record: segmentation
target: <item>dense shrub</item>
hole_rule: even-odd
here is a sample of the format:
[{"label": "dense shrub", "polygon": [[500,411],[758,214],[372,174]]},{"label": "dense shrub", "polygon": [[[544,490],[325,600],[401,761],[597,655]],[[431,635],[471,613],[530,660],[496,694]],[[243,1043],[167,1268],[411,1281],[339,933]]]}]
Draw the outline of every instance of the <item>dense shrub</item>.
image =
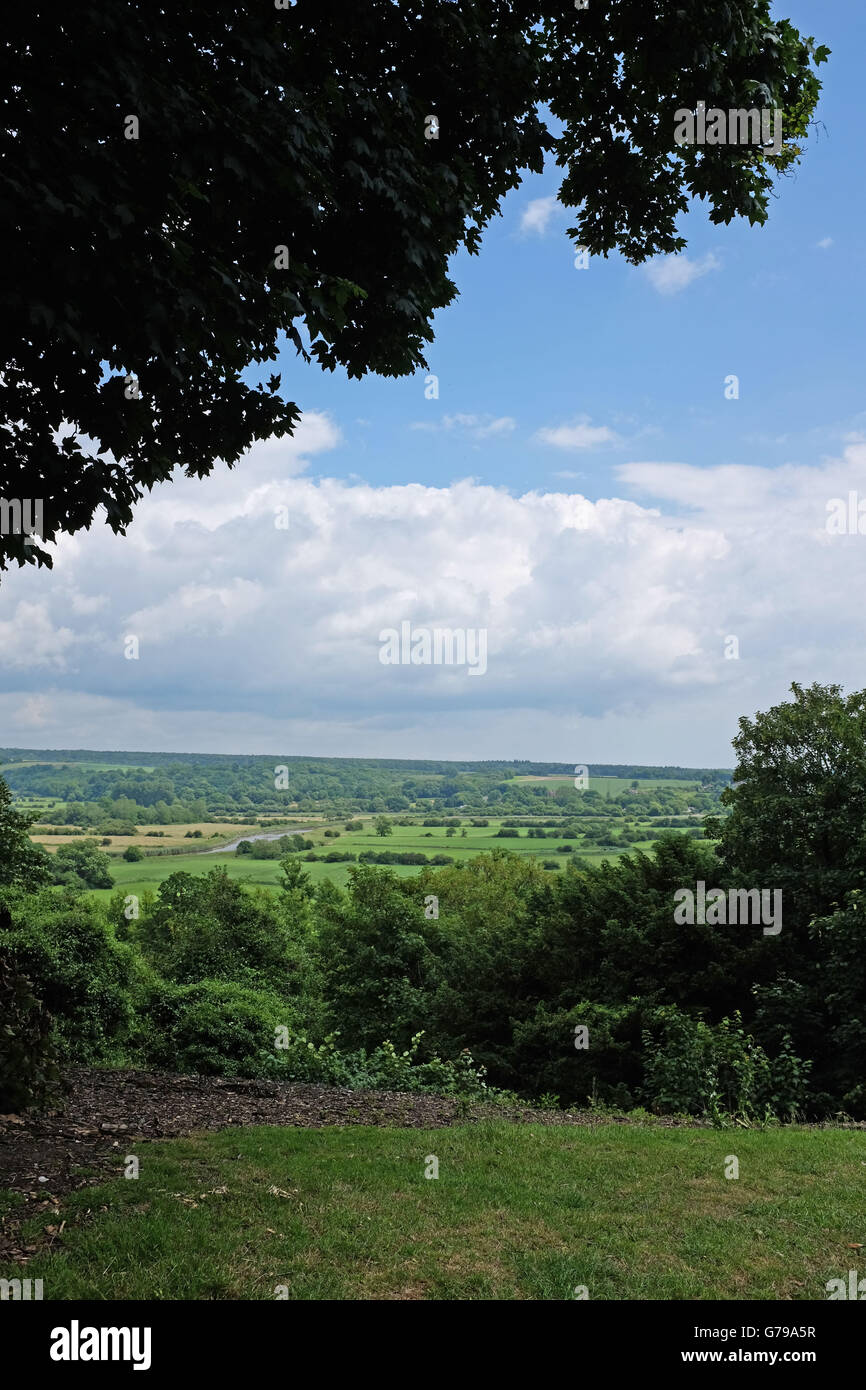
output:
[{"label": "dense shrub", "polygon": [[272,991],[249,988],[231,981],[206,979],[184,987],[161,981],[152,985],[141,1013],[140,1048],[143,1062],[151,1066],[210,1075],[253,1077],[276,1077],[284,1068],[275,1047],[276,1029],[288,1024],[286,1001]]},{"label": "dense shrub", "polygon": [[373,1047],[384,1037],[391,1037],[400,1046],[408,1046],[436,974],[438,922],[425,918],[422,907],[401,891],[399,878],[386,871],[361,865],[349,871],[350,880],[346,894],[332,894],[313,944],[332,1030],[339,1029],[350,1047]]},{"label": "dense shrub", "polygon": [[643,1078],[640,1050],[642,1012],[638,1003],[611,1006],[584,1001],[568,1009],[554,1009],[541,1002],[524,1021],[515,1022],[512,1047],[508,1056],[511,1067],[496,1074],[532,1095],[554,1094],[565,1104],[584,1106],[589,1102],[631,1109]]},{"label": "dense shrub", "polygon": [[0,1111],[13,1113],[31,1106],[38,1106],[55,1097],[58,1090],[59,1076],[50,1015],[33,991],[30,980],[18,969],[14,955],[4,947],[0,934]]},{"label": "dense shrub", "polygon": [[4,954],[30,982],[34,995],[53,1018],[53,1035],[61,1058],[86,1062],[121,1059],[133,1023],[134,999],[141,973],[135,952],[127,945],[117,941],[98,904],[81,894],[59,894],[46,888],[37,895],[4,893],[0,901],[7,927],[0,933]]},{"label": "dense shrub", "polygon": [[362,850],[357,857],[359,863],[366,864],[392,865],[396,864],[411,865],[442,865],[452,863],[454,858],[440,854],[429,857],[422,852],[406,851],[390,851]]},{"label": "dense shrub", "polygon": [[297,990],[304,973],[305,951],[303,940],[292,932],[284,903],[265,892],[246,890],[218,867],[203,876],[175,873],[162,882],[155,901],[141,916],[137,929],[138,938],[152,963],[165,977],[180,985],[208,979],[229,981],[254,989],[273,989],[283,995]]},{"label": "dense shrub", "polygon": [[326,853],[320,854],[311,851],[303,856],[303,862],[326,862],[330,863],[339,862],[356,862],[359,856],[355,853],[351,851],[330,850]]},{"label": "dense shrub", "polygon": [[794,1056],[790,1038],[785,1038],[779,1056],[771,1059],[750,1035],[744,1033],[739,1015],[722,1021],[714,1027],[684,1015],[671,1006],[656,1010],[643,1036],[645,1060],[644,1100],[648,1107],[664,1113],[741,1117],[747,1120],[793,1119],[804,1106],[810,1064]]},{"label": "dense shrub", "polygon": [[389,1041],[350,1052],[338,1050],[336,1033],[312,1043],[282,999],[273,992],[248,989],[228,982],[207,980],[181,988],[164,982],[153,983],[143,1008],[140,1047],[141,1060],[147,1065],[198,1074],[277,1079],[361,1088],[386,1088],[405,1091],[428,1091],[482,1098],[488,1094],[483,1068],[477,1067],[468,1051],[451,1061],[432,1056],[420,1061],[418,1055],[422,1034],[414,1035],[401,1053]]},{"label": "dense shrub", "polygon": [[286,853],[299,853],[305,850],[312,850],[314,843],[311,839],[296,834],[282,836],[274,840],[259,840],[255,841],[241,840],[236,848],[236,855],[248,855],[256,859],[268,860],[273,859],[281,859]]},{"label": "dense shrub", "polygon": [[343,1052],[337,1049],[337,1034],[330,1035],[321,1043],[315,1044],[302,1034],[290,1034],[283,1064],[287,1077],[292,1080],[349,1087],[353,1089],[376,1088],[415,1092],[432,1091],[444,1094],[481,1099],[493,1098],[485,1080],[485,1068],[477,1066],[468,1050],[461,1052],[455,1060],[445,1060],[435,1055],[424,1060],[417,1058],[424,1032],[419,1032],[410,1039],[407,1048],[399,1052],[390,1041],[384,1041],[368,1051],[362,1048],[352,1052]]},{"label": "dense shrub", "polygon": [[283,836],[275,840],[266,840],[262,839],[251,842],[249,853],[252,858],[259,860],[269,860],[280,859],[287,853],[299,852],[312,847],[313,841],[297,835]]}]

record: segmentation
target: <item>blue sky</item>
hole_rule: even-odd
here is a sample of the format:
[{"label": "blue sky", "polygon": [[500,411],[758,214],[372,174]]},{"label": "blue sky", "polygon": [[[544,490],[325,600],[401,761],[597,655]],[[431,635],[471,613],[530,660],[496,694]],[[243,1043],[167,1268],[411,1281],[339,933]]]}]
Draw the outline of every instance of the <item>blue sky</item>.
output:
[{"label": "blue sky", "polygon": [[[561,207],[549,217],[543,234],[520,233],[521,216],[534,200],[556,197],[559,171],[553,166],[542,176],[529,175],[488,228],[480,256],[459,255],[453,264],[460,297],[438,316],[428,364],[439,378],[439,402],[424,400],[424,374],[397,381],[373,377],[355,383],[340,372],[324,375],[287,352],[279,363],[286,392],[305,407],[337,413],[346,439],[328,458],[328,473],[385,484],[415,480],[442,487],[467,474],[515,490],[558,487],[562,470],[578,471],[587,497],[609,495],[612,465],[627,458],[713,464],[807,462],[864,418],[862,335],[857,306],[866,298],[862,76],[866,15],[857,0],[834,0],[827,6],[780,6],[799,28],[832,48],[832,58],[819,70],[825,87],[806,155],[791,177],[781,180],[765,227],[711,225],[701,202],[681,223],[690,264],[712,266],[678,293],[660,293],[645,269],[629,267],[619,256],[592,261],[589,270],[577,271],[565,231],[570,217]],[[618,432],[623,442],[570,453],[536,442],[536,431],[580,416]],[[444,415],[516,420],[515,430],[480,439],[453,426],[444,439],[433,428]],[[725,401],[722,384],[730,372],[740,376],[740,400]]]},{"label": "blue sky", "polygon": [[[826,515],[832,500],[866,488],[866,381],[861,343],[866,272],[861,75],[866,23],[855,0],[833,0],[828,6],[776,6],[833,53],[820,72],[825,88],[803,162],[778,188],[766,226],[713,226],[699,204],[682,221],[687,253],[634,269],[615,256],[576,270],[555,169],[527,178],[485,233],[480,256],[454,260],[459,298],[438,316],[428,364],[439,380],[439,399],[425,399],[425,377],[352,381],[282,354],[283,389],[305,412],[295,440],[260,444],[231,472],[221,467],[205,482],[182,479],[144,499],[125,540],[100,527],[60,544],[53,572],[11,572],[0,590],[0,722],[7,745],[405,757],[517,757],[570,761],[731,765],[737,718],[785,698],[791,679],[866,686],[862,585],[866,536],[827,534]],[[455,667],[382,665],[380,632],[403,623],[487,631],[489,656],[483,680]],[[739,399],[725,399],[725,379],[739,379]],[[129,635],[141,649],[133,660],[124,655]],[[276,530],[278,507],[290,523]]]}]

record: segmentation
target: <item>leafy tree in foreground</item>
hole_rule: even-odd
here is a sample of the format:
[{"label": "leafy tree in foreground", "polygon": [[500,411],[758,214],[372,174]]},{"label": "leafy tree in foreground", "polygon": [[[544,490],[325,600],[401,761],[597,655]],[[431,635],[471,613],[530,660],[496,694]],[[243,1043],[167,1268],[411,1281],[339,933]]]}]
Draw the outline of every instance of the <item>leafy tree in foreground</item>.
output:
[{"label": "leafy tree in foreground", "polygon": [[15,1111],[41,1102],[51,1095],[59,1079],[51,1033],[51,1017],[34,994],[29,979],[18,970],[13,955],[0,944],[0,1017],[4,1021],[0,1036],[0,1112]]},{"label": "leafy tree in foreground", "polygon": [[36,819],[15,811],[10,790],[4,779],[0,776],[0,886],[16,886],[29,889],[33,889],[49,881],[51,876],[51,862],[45,850],[30,841],[28,831]]},{"label": "leafy tree in foreground", "polygon": [[298,944],[270,894],[245,892],[241,884],[230,879],[222,866],[202,875],[172,874],[159,888],[155,903],[139,924],[139,937],[153,963],[174,983],[186,985],[209,979],[230,981],[247,987],[289,991]]},{"label": "leafy tree in foreground", "polygon": [[372,1047],[386,1037],[399,1047],[406,1047],[417,1030],[418,1018],[424,1018],[427,1001],[436,976],[438,931],[436,922],[424,919],[422,910],[402,889],[398,878],[386,870],[364,866],[350,869],[346,895],[326,901],[315,947],[330,1024],[340,1032],[342,1045]]},{"label": "leafy tree in foreground", "polygon": [[756,886],[782,888],[786,923],[804,933],[810,915],[828,912],[851,890],[862,886],[866,867],[866,690],[845,696],[840,686],[814,684],[806,689],[795,683],[791,687],[794,698],[750,718],[742,717],[733,744],[738,757],[733,786],[722,791],[721,802],[733,808],[728,819],[707,821],[706,835],[720,837],[719,851],[727,868],[753,880]]},{"label": "leafy tree in foreground", "polygon": [[[770,0],[594,0],[586,10],[536,0],[377,0],[350,9],[334,0],[301,0],[286,6],[191,0],[179,8],[87,1],[71,8],[32,3],[5,16],[0,76],[5,94],[0,134],[0,233],[10,250],[1,267],[0,496],[35,505],[20,526],[0,539],[0,563],[51,563],[50,554],[21,525],[33,527],[37,499],[43,541],[90,526],[100,505],[117,533],[130,524],[134,503],[179,464],[189,475],[206,476],[220,457],[231,464],[257,439],[291,433],[299,407],[283,398],[278,376],[264,377],[282,334],[304,358],[355,377],[370,371],[395,377],[423,368],[434,313],[456,295],[448,258],[462,247],[476,253],[483,229],[526,169],[540,171],[547,153],[565,170],[559,200],[575,212],[570,234],[594,255],[618,250],[631,262],[683,249],[675,227],[691,196],[706,199],[714,222],[765,221],[771,181],[796,160],[820,89],[814,70],[828,52],[770,14]],[[674,144],[675,110],[777,106],[783,111],[785,142],[777,154],[762,148]]]},{"label": "leafy tree in foreground", "polygon": [[[60,1047],[60,1055],[69,1060],[92,1062],[115,1060],[128,1037],[134,1014],[133,996],[140,966],[130,945],[118,943],[100,905],[86,894],[60,894],[49,888],[33,894],[10,889],[0,892],[0,952],[26,977],[34,995],[53,1020],[53,1034]],[[0,1041],[5,1048],[9,1038],[8,1033]]]},{"label": "leafy tree in foreground", "polygon": [[829,1097],[840,1098],[843,1110],[858,1117],[866,1116],[866,901],[861,890],[853,889],[844,908],[811,924],[820,963],[815,971],[813,997],[809,1000],[811,1016],[821,1021],[816,1042],[822,1053],[817,1082],[824,1087]]}]

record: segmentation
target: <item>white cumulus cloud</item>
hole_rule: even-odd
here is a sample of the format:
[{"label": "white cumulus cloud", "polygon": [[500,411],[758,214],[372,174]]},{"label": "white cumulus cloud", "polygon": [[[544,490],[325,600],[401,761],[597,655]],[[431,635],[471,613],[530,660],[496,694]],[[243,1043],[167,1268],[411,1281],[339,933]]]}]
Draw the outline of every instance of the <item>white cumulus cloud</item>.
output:
[{"label": "white cumulus cloud", "polygon": [[593,426],[588,418],[584,417],[574,422],[554,427],[546,427],[539,430],[536,436],[538,441],[565,450],[577,450],[594,448],[600,445],[619,443],[619,435],[607,426]]},{"label": "white cumulus cloud", "polygon": [[521,214],[519,229],[523,235],[533,235],[544,236],[552,219],[561,206],[555,196],[549,196],[532,200],[525,206]]},{"label": "white cumulus cloud", "polygon": [[713,253],[709,252],[698,260],[692,260],[685,254],[675,254],[653,258],[643,268],[645,274],[656,291],[664,295],[671,295],[681,292],[695,281],[712,271],[720,269],[720,262]]},{"label": "white cumulus cloud", "polygon": [[[534,757],[558,760],[729,763],[737,717],[783,699],[791,679],[866,685],[861,596],[866,534],[832,534],[826,524],[835,498],[848,500],[866,475],[866,442],[852,437],[838,458],[775,469],[752,465],[705,468],[689,463],[633,461],[616,468],[614,495],[591,498],[568,490],[512,493],[468,479],[447,486],[384,486],[309,477],[291,466],[339,439],[336,428],[320,422],[301,454],[272,451],[218,480],[162,486],[142,502],[126,539],[99,527],[59,544],[54,571],[11,571],[0,589],[0,722],[6,744],[55,746],[422,757]],[[487,631],[487,674],[473,680],[458,666],[383,666],[379,633],[402,624]],[[585,430],[607,430],[584,422],[567,448],[591,447]],[[139,636],[139,660],[125,660],[123,638]],[[740,660],[725,660],[725,637],[738,637]],[[288,525],[277,525],[276,507],[284,507]]]}]

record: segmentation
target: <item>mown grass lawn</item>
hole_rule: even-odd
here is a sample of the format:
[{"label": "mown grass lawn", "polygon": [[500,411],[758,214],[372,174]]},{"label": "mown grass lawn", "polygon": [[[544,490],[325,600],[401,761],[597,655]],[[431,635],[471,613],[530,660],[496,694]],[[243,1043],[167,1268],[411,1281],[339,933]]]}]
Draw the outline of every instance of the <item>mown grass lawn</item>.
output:
[{"label": "mown grass lawn", "polygon": [[[564,1300],[585,1285],[590,1299],[632,1300],[826,1299],[825,1283],[866,1262],[851,1246],[866,1241],[866,1132],[833,1130],[720,1131],[606,1124],[587,1128],[493,1123],[434,1130],[347,1127],[316,1130],[289,1128],[236,1129],[181,1140],[127,1145],[140,1158],[140,1176],[77,1192],[61,1202],[61,1216],[44,1214],[29,1227],[32,1234],[66,1219],[61,1246],[34,1257],[27,1267],[0,1266],[0,1277],[41,1277],[45,1299],[274,1299],[285,1285],[290,1299]],[[733,1154],[739,1160],[739,1179],[725,1178],[726,1159]],[[439,1160],[438,1180],[423,1176],[431,1154]]]}]

